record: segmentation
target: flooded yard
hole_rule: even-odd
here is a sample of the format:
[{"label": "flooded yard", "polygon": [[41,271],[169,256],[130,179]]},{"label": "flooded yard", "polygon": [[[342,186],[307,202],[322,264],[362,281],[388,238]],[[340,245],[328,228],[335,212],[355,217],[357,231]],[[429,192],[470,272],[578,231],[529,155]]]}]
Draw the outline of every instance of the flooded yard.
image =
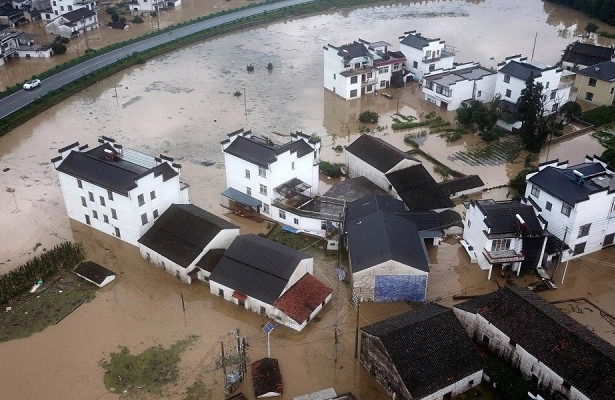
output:
[{"label": "flooded yard", "polygon": [[[224,36],[187,47],[105,79],[0,138],[0,167],[9,169],[0,184],[16,191],[0,190],[0,272],[5,272],[62,240],[82,241],[90,259],[118,273],[117,281],[98,291],[95,301],[84,304],[62,322],[28,338],[0,344],[4,362],[0,368],[1,397],[16,399],[115,399],[119,397],[104,388],[99,362],[126,345],[134,355],[156,344],[167,347],[191,334],[201,336],[182,356],[180,383],[165,396],[177,400],[199,376],[213,391],[213,399],[222,399],[222,372],[215,368],[221,341],[228,340],[229,332],[238,328],[249,343],[250,361],[267,355],[267,340],[260,328],[267,320],[211,295],[203,282],[187,286],[140,258],[137,248],[68,220],[56,173],[49,160],[58,155],[57,150],[76,141],[94,146],[99,135],[111,136],[124,146],[155,155],[164,153],[182,164],[182,176],[191,186],[191,202],[215,214],[224,215],[220,193],[226,187],[220,140],[241,127],[281,142],[295,129],[323,138],[323,160],[343,163],[344,154],[333,150],[334,145],[347,145],[359,135],[358,113],[369,109],[379,112],[381,131],[371,132],[404,150],[413,149],[403,141],[407,133],[389,129],[395,112],[420,118],[435,110],[452,122],[455,114],[442,112],[423,99],[417,84],[391,91],[393,100],[378,95],[348,102],[322,89],[322,45],[347,43],[359,38],[392,42],[405,31],[416,29],[431,37],[440,37],[458,49],[458,61],[477,61],[486,64],[516,53],[530,55],[535,33],[539,31],[535,59],[555,64],[563,48],[588,21],[582,15],[538,1],[488,1],[408,2],[345,10],[294,19]],[[337,392],[351,391],[361,399],[387,399],[386,395],[354,358],[355,310],[346,284],[336,280],[333,271],[337,258],[317,253],[316,276],[335,290],[332,303],[301,334],[282,327],[271,333],[271,354],[280,359],[286,399],[333,385]],[[498,284],[470,262],[453,237],[429,251],[432,263],[427,298],[451,306],[455,294],[476,295],[494,290]],[[435,134],[422,138],[421,150],[464,174],[479,174],[489,188],[506,184],[523,166],[523,151],[512,162],[503,152],[512,146],[494,146],[492,162],[470,162],[485,144],[473,134],[449,144]],[[615,251],[610,249],[570,263],[564,284],[558,290],[544,294],[550,300],[588,297],[613,314],[612,288],[615,283]],[[551,145],[548,157],[580,162],[586,154],[600,154],[603,148],[588,135]],[[410,309],[410,304],[362,304],[359,324],[365,325]],[[582,315],[600,336],[615,344],[613,328],[588,311]],[[225,214],[244,233],[265,233],[268,225]],[[199,12],[237,2],[201,2],[187,1],[179,13]],[[250,399],[254,398],[249,379],[241,389]],[[100,30],[101,41],[119,32]],[[335,359],[334,326],[338,327],[337,363]],[[565,309],[576,317],[579,309],[564,303]],[[505,191],[493,191],[482,195],[505,197]],[[138,29],[154,29],[151,20]],[[255,65],[254,73],[247,73],[247,64]],[[161,18],[170,18],[186,19],[171,13]],[[321,193],[331,185],[325,180]],[[20,59],[12,68],[28,62]],[[517,284],[530,284],[526,277]],[[182,311],[182,295],[187,309]],[[265,69],[270,61],[274,70]]]}]

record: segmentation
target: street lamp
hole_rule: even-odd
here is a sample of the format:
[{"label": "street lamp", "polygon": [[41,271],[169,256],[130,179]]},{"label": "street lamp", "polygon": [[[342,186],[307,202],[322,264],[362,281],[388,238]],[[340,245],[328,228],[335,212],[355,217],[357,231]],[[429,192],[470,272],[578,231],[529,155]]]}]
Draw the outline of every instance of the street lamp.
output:
[{"label": "street lamp", "polygon": [[19,211],[18,205],[16,200],[15,189],[12,185],[9,174],[10,168],[9,169],[8,167],[3,169],[3,172],[6,174],[9,185],[6,190],[12,194],[16,207],[16,212],[20,212]]},{"label": "street lamp", "polygon": [[270,334],[278,325],[279,324],[275,324],[275,325],[270,322],[267,322],[263,328],[262,327],[263,332],[267,334],[267,342],[268,354],[268,358],[270,358]]}]

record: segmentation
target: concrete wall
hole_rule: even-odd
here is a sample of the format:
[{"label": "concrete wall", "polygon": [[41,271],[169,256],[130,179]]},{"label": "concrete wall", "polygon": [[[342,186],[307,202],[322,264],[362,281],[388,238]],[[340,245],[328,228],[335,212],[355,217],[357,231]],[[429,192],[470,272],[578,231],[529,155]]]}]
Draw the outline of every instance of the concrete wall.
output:
[{"label": "concrete wall", "polygon": [[[578,92],[580,99],[594,104],[608,106],[613,104],[615,88],[615,82],[609,82],[601,80],[596,80],[595,86],[589,86],[590,77],[577,74],[575,78],[574,85]],[[589,100],[587,93],[593,93],[592,100]]]}]

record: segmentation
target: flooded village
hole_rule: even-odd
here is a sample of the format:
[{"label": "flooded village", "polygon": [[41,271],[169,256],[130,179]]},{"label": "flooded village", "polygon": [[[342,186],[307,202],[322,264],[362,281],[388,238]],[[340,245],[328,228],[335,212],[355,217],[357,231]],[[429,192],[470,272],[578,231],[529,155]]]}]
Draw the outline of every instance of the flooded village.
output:
[{"label": "flooded village", "polygon": [[[510,315],[509,324],[522,326],[524,316],[531,315],[545,334],[540,340],[578,340],[573,336],[560,336],[548,319],[596,335],[592,343],[615,343],[614,326],[615,253],[612,246],[561,262],[558,270],[546,270],[557,289],[528,294],[521,291],[540,280],[540,275],[513,270],[521,261],[521,246],[506,254],[478,242],[475,258],[467,244],[486,229],[478,223],[502,213],[487,200],[508,201],[513,196],[507,184],[523,167],[527,155],[514,135],[500,139],[501,144],[486,145],[478,135],[467,134],[453,143],[423,128],[392,130],[398,114],[422,121],[432,112],[455,125],[455,112],[426,100],[424,88],[410,78],[401,88],[375,88],[359,98],[346,100],[323,84],[324,46],[340,47],[361,39],[391,43],[389,51],[399,51],[399,37],[412,30],[445,41],[458,62],[477,62],[489,69],[518,53],[549,66],[558,62],[566,45],[580,39],[588,19],[581,14],[538,1],[508,2],[489,1],[413,2],[333,11],[229,34],[180,49],[113,76],[59,104],[0,139],[0,167],[9,169],[2,177],[14,191],[0,191],[1,233],[0,270],[3,274],[64,240],[83,244],[89,259],[114,272],[116,278],[64,319],[27,338],[0,343],[2,398],[43,399],[189,398],[186,392],[198,381],[206,385],[206,398],[225,399],[225,375],[219,363],[221,350],[237,357],[236,337],[245,338],[247,362],[276,359],[284,382],[281,398],[290,399],[329,388],[362,399],[386,399],[402,395],[387,360],[363,361],[370,354],[377,354],[385,341],[401,340],[388,324],[429,321],[415,328],[435,337],[443,331],[451,334],[438,342],[456,343],[456,350],[436,345],[439,358],[425,358],[413,374],[426,382],[433,371],[458,376],[453,386],[438,395],[458,394],[480,383],[482,367],[465,332],[471,331],[485,347],[509,346],[526,350],[525,330],[507,332],[497,315]],[[437,189],[446,178],[435,171],[438,163],[467,176],[477,175],[484,184],[471,194],[444,200],[443,206],[411,210],[400,194],[395,201],[359,196],[349,233],[350,255],[336,251],[337,237],[332,235],[332,249],[325,252],[323,233],[338,228],[337,211],[324,211],[326,224],[309,225],[307,211],[297,212],[292,194],[326,197],[367,171],[361,161],[384,149],[400,163],[383,172],[371,170],[373,184],[399,170],[425,170],[420,195]],[[156,346],[167,347],[194,336],[181,355],[178,382],[157,394],[139,390],[121,394],[105,388],[103,363],[125,346],[134,355]],[[494,232],[502,245],[521,236],[546,248],[545,231],[559,223],[544,216],[553,188],[537,173],[526,193],[543,210],[537,217],[529,200],[506,212],[514,232]],[[192,273],[170,266],[160,245],[170,229],[184,230],[195,215],[215,225],[217,234],[189,263]],[[140,167],[128,172],[139,176],[137,188],[128,186],[110,194],[83,179],[80,188],[69,163],[78,155],[103,161],[87,173],[98,173],[119,157]],[[400,254],[411,249],[407,266],[391,265],[378,273],[351,276],[387,235],[365,209],[373,206],[396,230],[417,239],[400,245]],[[587,132],[563,138],[543,149],[535,163],[567,159],[569,164],[551,165],[573,174],[591,156],[600,155],[604,148]],[[259,274],[244,266],[258,263],[261,254],[265,266],[291,259],[294,265],[276,295],[260,303],[249,275],[231,285],[232,275]],[[276,238],[298,235],[292,231],[313,231],[300,238],[302,255],[261,245],[258,234],[266,235],[275,221],[287,229]],[[595,398],[609,398],[609,388],[598,373],[591,389],[565,379],[562,385],[544,363],[532,370],[545,386],[583,391],[603,389]],[[436,233],[418,229],[416,218],[433,219],[433,210],[452,210],[464,219],[463,229]],[[160,16],[162,20],[180,18],[175,14],[229,7],[229,3],[191,2]],[[302,285],[316,295],[303,300],[317,302],[298,312],[283,295]],[[338,180],[319,173],[314,159],[342,164],[347,175]],[[222,248],[229,250],[218,259],[224,269],[208,271],[199,258]],[[253,400],[257,396],[251,369],[235,392]],[[38,68],[21,61],[4,67],[17,75]],[[359,113],[369,110],[379,113],[377,125],[359,123]],[[133,211],[137,224],[116,225],[111,208],[121,217]],[[246,206],[258,209],[263,218],[246,218]],[[422,349],[408,345],[402,350],[418,358]],[[612,40],[596,37],[590,43],[610,47]],[[405,140],[408,134],[419,146],[420,154]],[[274,157],[263,171],[261,157]],[[495,309],[493,315],[479,315],[482,308]],[[95,215],[82,213],[82,200]],[[601,171],[592,171],[586,181],[597,178]],[[386,210],[417,215],[387,215]],[[394,247],[401,236],[387,238]],[[193,254],[175,249],[177,257]],[[131,203],[117,206],[124,195]],[[101,42],[113,32],[102,31]],[[472,328],[472,320],[487,322]],[[360,229],[375,223],[367,234]],[[318,398],[334,398],[330,391]],[[379,193],[391,192],[386,184]],[[512,271],[499,266],[511,263]]]}]

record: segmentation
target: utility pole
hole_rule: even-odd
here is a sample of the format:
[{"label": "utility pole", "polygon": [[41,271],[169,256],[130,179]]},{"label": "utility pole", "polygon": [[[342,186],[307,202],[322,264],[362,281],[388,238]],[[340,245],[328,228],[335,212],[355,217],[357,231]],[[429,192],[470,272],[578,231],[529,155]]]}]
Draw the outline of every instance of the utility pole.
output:
[{"label": "utility pole", "polygon": [[338,331],[339,329],[336,321],[333,325],[334,331],[335,350],[334,355],[334,362],[337,363],[338,347],[339,340],[338,339]]},{"label": "utility pole", "polygon": [[224,345],[223,340],[221,340],[221,344],[222,356],[221,363],[224,376],[224,387],[226,391],[227,383],[227,375],[226,371],[225,358]]},{"label": "utility pole", "polygon": [[86,21],[85,17],[83,17],[82,16],[81,21],[83,25],[84,34],[86,39],[86,42],[87,50],[91,49],[89,47],[89,43],[87,33],[87,28],[85,23]]},{"label": "utility pole", "polygon": [[562,241],[562,247],[560,250],[560,254],[558,258],[557,262],[554,266],[554,269],[551,278],[552,282],[554,280],[557,269],[561,260],[561,255],[563,254],[564,248],[564,247],[566,244],[565,240],[567,235],[568,228],[569,227],[565,226],[565,232]]},{"label": "utility pole", "polygon": [[356,324],[355,331],[355,355],[354,353],[355,360],[358,356],[358,351],[359,331],[359,323],[360,307],[361,299],[359,296],[357,299]]}]

